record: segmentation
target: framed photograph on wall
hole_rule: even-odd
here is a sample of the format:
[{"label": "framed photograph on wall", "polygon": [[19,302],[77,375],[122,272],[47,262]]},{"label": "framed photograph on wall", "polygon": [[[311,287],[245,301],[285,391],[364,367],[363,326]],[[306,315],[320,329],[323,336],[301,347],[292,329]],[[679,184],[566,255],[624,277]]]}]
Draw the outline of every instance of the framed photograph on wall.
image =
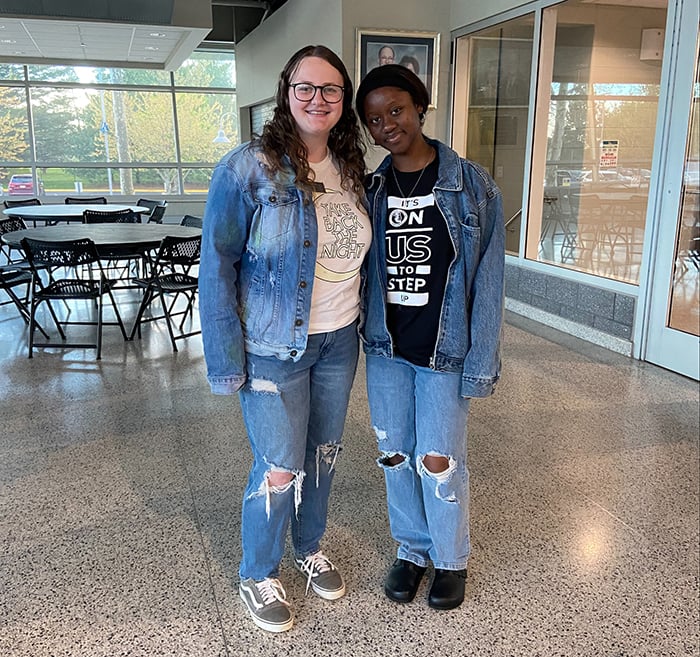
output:
[{"label": "framed photograph on wall", "polygon": [[387,64],[400,64],[414,71],[425,84],[429,92],[431,101],[430,107],[435,109],[437,100],[439,61],[439,32],[391,30],[381,30],[358,28],[356,35],[356,87],[366,73],[376,67]]}]

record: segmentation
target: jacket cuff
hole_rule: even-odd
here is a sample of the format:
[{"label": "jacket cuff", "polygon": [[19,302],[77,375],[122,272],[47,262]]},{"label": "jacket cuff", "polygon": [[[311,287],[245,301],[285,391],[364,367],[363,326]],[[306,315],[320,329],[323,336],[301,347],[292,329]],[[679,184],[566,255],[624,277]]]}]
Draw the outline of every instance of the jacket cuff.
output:
[{"label": "jacket cuff", "polygon": [[472,379],[462,378],[460,390],[461,396],[467,398],[483,398],[492,395],[495,391],[497,378],[479,379]]},{"label": "jacket cuff", "polygon": [[208,379],[212,393],[216,395],[231,395],[237,392],[244,384],[246,380],[246,376],[234,376],[230,377],[208,377]]}]

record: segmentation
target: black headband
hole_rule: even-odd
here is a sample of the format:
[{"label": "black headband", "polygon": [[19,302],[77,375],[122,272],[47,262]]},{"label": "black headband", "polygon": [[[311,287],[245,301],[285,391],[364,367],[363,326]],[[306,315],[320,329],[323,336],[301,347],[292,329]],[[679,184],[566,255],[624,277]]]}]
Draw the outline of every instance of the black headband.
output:
[{"label": "black headband", "polygon": [[370,92],[381,87],[394,87],[404,90],[410,94],[415,104],[422,106],[424,112],[429,104],[429,95],[422,81],[408,68],[398,65],[389,64],[377,67],[368,72],[358,87],[356,95],[356,111],[361,121],[365,123],[364,101]]}]

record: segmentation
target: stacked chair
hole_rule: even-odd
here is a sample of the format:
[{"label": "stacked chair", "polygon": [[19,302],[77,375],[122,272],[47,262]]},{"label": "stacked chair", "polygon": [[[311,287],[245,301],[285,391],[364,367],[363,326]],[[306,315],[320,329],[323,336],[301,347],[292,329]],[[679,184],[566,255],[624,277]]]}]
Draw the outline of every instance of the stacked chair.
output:
[{"label": "stacked chair", "polygon": [[[184,325],[188,315],[193,321],[193,312],[199,279],[190,272],[199,262],[201,243],[201,236],[181,238],[169,236],[162,239],[149,276],[135,279],[134,284],[142,288],[144,292],[129,339],[133,339],[136,333],[141,339],[141,327],[143,323],[165,319],[173,350],[178,351],[176,341],[200,333],[200,330],[184,331]],[[155,316],[144,316],[147,309],[153,305],[156,299],[160,299],[162,314]],[[185,308],[175,311],[175,303],[181,295],[185,298]],[[181,317],[177,334],[174,328],[174,317]],[[169,304],[167,297],[173,298]]]}]

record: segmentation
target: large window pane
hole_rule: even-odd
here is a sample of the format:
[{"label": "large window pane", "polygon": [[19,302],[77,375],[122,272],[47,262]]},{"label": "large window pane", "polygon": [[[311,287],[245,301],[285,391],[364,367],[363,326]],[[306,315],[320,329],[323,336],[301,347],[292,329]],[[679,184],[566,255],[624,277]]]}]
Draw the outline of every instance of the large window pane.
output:
[{"label": "large window pane", "polygon": [[208,167],[204,168],[188,168],[183,170],[184,184],[184,193],[191,194],[198,194],[207,193],[213,171],[213,167]]},{"label": "large window pane", "polygon": [[[222,155],[239,141],[236,103],[234,58],[232,53],[196,53],[184,64],[178,75],[178,87],[173,86],[173,74],[160,71],[74,66],[24,66],[0,65],[0,194],[6,193],[13,175],[31,174],[33,195],[60,196],[77,193],[109,195],[206,193],[211,170]],[[26,166],[26,173],[14,165]]]},{"label": "large window pane", "polygon": [[539,100],[538,107],[548,106],[548,116],[537,115],[531,211],[528,224],[527,257],[637,284],[641,261],[661,72],[661,59],[647,60],[640,50],[642,31],[650,25],[665,25],[666,10],[631,6],[606,6],[571,0],[544,11],[539,90],[547,98]]},{"label": "large window pane", "polygon": [[239,141],[235,95],[229,94],[177,93],[176,97],[181,155],[182,161],[195,163],[216,162]]},{"label": "large window pane", "polygon": [[46,196],[61,196],[78,194],[95,195],[135,195],[139,196],[173,194],[180,194],[177,168],[168,166],[147,168],[143,167],[127,167],[115,165],[109,166],[70,168],[46,168],[41,171],[41,178]]},{"label": "large window pane", "polygon": [[21,65],[17,65],[4,63],[0,63],[0,80],[24,80],[24,67]]},{"label": "large window pane", "polygon": [[673,282],[670,298],[670,305],[668,326],[697,336],[700,332],[700,305],[698,291],[700,284],[700,56],[696,60],[696,76],[691,111],[691,119],[686,156],[681,207],[678,225]]},{"label": "large window pane", "polygon": [[25,92],[24,88],[0,87],[0,163],[23,162],[29,162],[31,155],[28,138],[28,122]]},{"label": "large window pane", "polygon": [[50,82],[61,81],[108,84],[124,84],[144,86],[158,85],[162,86],[171,84],[169,72],[146,69],[105,68],[86,66],[56,66],[28,65],[28,76],[31,81],[46,81]]},{"label": "large window pane", "polygon": [[185,61],[174,74],[175,86],[202,87],[206,88],[217,87],[228,89],[236,89],[235,58],[234,53],[206,52],[197,52]]},{"label": "large window pane", "polygon": [[94,90],[49,88],[42,88],[31,89],[32,109],[37,160],[49,162],[88,162],[104,159],[104,155],[99,148],[101,117],[99,105],[99,97]]},{"label": "large window pane", "polygon": [[[533,15],[531,14],[475,34],[458,42],[457,68],[468,70],[468,80],[463,83],[468,105],[465,133],[461,140],[466,144],[463,154],[484,166],[495,179],[502,192],[506,222],[506,248],[509,252],[518,253],[521,227],[527,128],[533,37]],[[455,107],[455,122],[465,115],[462,108]],[[460,99],[464,97],[459,91],[455,96]]]}]

